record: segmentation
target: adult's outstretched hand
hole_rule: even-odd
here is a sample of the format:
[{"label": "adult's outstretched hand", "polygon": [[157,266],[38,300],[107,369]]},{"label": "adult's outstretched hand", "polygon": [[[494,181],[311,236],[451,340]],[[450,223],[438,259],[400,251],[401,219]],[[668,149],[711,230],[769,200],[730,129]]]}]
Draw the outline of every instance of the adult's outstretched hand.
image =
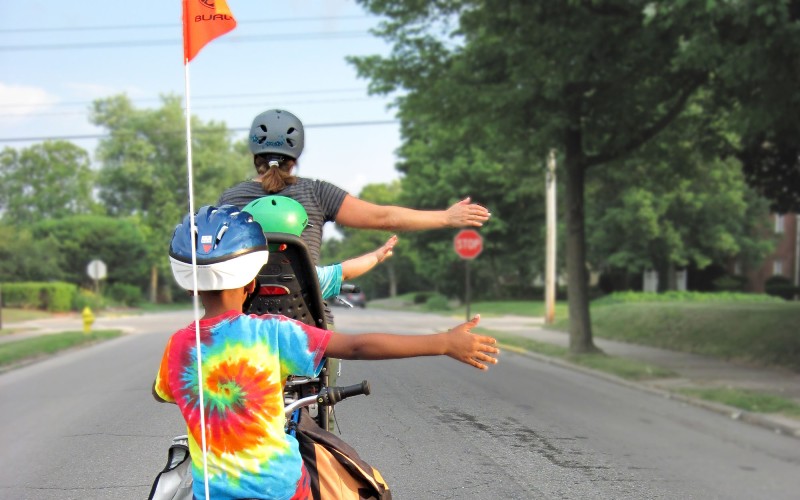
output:
[{"label": "adult's outstretched hand", "polygon": [[446,212],[449,226],[454,228],[465,227],[481,227],[491,217],[491,213],[484,207],[478,204],[471,202],[471,198],[467,197],[448,208]]}]

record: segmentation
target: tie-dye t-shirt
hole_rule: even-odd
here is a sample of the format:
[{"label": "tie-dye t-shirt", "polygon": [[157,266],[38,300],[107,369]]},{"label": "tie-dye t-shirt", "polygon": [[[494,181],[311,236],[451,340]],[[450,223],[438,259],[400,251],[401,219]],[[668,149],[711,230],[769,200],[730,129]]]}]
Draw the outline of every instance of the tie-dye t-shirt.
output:
[{"label": "tie-dye t-shirt", "polygon": [[[302,461],[296,440],[284,432],[284,415],[283,382],[289,374],[311,376],[319,374],[330,332],[300,323],[282,316],[250,316],[232,311],[217,317],[200,321],[207,451],[210,496],[213,500],[248,498],[286,499],[292,497],[301,474]],[[195,327],[193,323],[172,335],[166,348],[155,383],[155,390],[162,399],[177,404],[186,422],[192,459],[195,498],[205,498],[197,374]]]}]

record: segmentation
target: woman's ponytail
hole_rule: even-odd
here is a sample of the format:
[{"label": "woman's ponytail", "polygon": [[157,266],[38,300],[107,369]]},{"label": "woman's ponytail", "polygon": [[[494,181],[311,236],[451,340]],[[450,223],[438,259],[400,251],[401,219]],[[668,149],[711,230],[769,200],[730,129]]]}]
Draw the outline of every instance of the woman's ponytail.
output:
[{"label": "woman's ponytail", "polygon": [[279,192],[288,186],[296,183],[297,178],[290,173],[295,164],[294,160],[284,157],[273,155],[256,155],[254,158],[254,165],[259,175],[262,176],[261,181],[262,187],[266,194],[271,194]]}]

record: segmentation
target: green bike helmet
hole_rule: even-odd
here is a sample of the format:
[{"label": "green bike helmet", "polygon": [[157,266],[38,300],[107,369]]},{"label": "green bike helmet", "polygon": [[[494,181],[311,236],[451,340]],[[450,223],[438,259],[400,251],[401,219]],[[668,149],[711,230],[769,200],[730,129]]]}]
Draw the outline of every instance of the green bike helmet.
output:
[{"label": "green bike helmet", "polygon": [[247,212],[252,215],[253,219],[260,224],[264,232],[275,232],[292,234],[299,237],[308,225],[308,215],[302,204],[291,198],[283,196],[265,196],[252,201],[244,207],[243,211]]}]

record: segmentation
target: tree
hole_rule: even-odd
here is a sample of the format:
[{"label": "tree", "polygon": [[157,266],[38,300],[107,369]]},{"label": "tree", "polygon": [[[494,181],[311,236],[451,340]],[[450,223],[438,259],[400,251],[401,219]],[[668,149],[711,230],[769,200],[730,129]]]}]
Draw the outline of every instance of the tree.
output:
[{"label": "tree", "polygon": [[29,281],[58,281],[64,278],[58,254],[52,250],[57,243],[52,235],[38,235],[34,237],[29,228],[25,226],[14,224],[0,224],[0,232],[4,235],[0,240],[0,282]]},{"label": "tree", "polygon": [[[397,296],[398,290],[407,289],[414,285],[413,267],[409,253],[413,249],[406,240],[405,235],[401,235],[392,257],[377,266],[372,270],[353,281],[361,287],[369,297]],[[392,233],[384,231],[368,231],[343,227],[338,227],[343,236],[341,240],[326,241],[323,255],[325,263],[341,262],[374,250],[385,243]],[[385,205],[398,205],[401,187],[399,181],[385,184],[370,184],[365,186],[359,194],[359,198],[374,203]]]},{"label": "tree", "polygon": [[685,112],[661,133],[660,140],[650,142],[628,158],[599,167],[588,175],[587,218],[589,259],[596,269],[617,269],[636,274],[646,269],[656,269],[666,278],[667,288],[675,289],[675,269],[689,267],[702,271],[714,262],[722,268],[735,257],[745,256],[750,262],[763,258],[772,246],[772,242],[763,238],[759,230],[768,205],[746,183],[740,162],[734,158],[719,156],[727,149],[730,126],[726,122],[712,119],[714,115],[705,111],[709,105],[708,93],[702,93],[691,101]]},{"label": "tree", "polygon": [[100,259],[107,265],[108,273],[107,280],[111,283],[125,283],[144,287],[148,284],[150,265],[154,258],[163,258],[165,253],[163,245],[159,250],[157,255],[153,256],[152,236],[150,230],[134,217],[113,217],[101,215],[79,215],[58,219],[52,219],[41,221],[33,226],[31,231],[34,239],[49,239],[49,253],[57,257],[61,279],[78,284],[89,285],[91,281],[86,272],[87,264],[94,259]]},{"label": "tree", "polygon": [[[373,93],[403,92],[396,100],[406,145],[427,136],[460,141],[460,146],[481,148],[491,158],[516,153],[520,159],[543,158],[549,148],[556,147],[562,156],[566,191],[567,259],[571,351],[578,352],[594,351],[589,314],[585,235],[585,182],[591,168],[630,156],[656,137],[685,110],[688,101],[703,89],[718,90],[717,82],[735,79],[736,63],[726,48],[749,44],[748,31],[726,29],[745,21],[762,35],[756,43],[764,43],[770,32],[759,29],[769,24],[774,11],[788,9],[784,1],[759,2],[759,9],[751,9],[750,2],[676,2],[577,0],[558,2],[529,2],[521,0],[444,0],[436,3],[407,0],[359,0],[369,11],[386,17],[377,34],[394,44],[391,55],[351,58],[361,76],[370,78]],[[481,145],[483,137],[496,140]]]},{"label": "tree", "polygon": [[[110,215],[138,215],[153,232],[148,244],[152,246],[151,277],[151,300],[154,300],[157,287],[157,269],[162,275],[170,276],[165,250],[175,227],[188,212],[188,192],[184,111],[179,96],[166,96],[162,98],[162,106],[157,109],[136,109],[125,95],[95,101],[91,114],[91,122],[108,129],[109,137],[101,140],[96,154],[102,165],[98,181],[99,195]],[[248,175],[252,168],[251,163],[232,146],[229,132],[223,123],[204,123],[192,117],[192,144],[195,208],[215,203],[221,191]],[[171,287],[163,287],[168,299]]]},{"label": "tree", "polygon": [[742,161],[747,181],[752,186],[771,202],[769,207],[775,212],[784,214],[790,212],[800,213],[800,147],[797,142],[797,138],[800,134],[800,126],[797,131],[780,136],[775,136],[770,133],[771,137],[764,133],[750,137],[738,152],[738,156]]},{"label": "tree", "polygon": [[734,2],[735,14],[722,18],[716,24],[725,58],[711,81],[718,107],[717,112],[729,116],[728,121],[738,140],[732,141],[729,151],[742,161],[747,182],[770,201],[772,210],[779,213],[800,212],[800,148],[796,139],[800,134],[800,122],[797,111],[800,100],[800,66],[797,62],[800,58],[800,0]]},{"label": "tree", "polygon": [[44,218],[59,218],[69,215],[89,213],[96,207],[92,197],[94,174],[90,167],[89,155],[86,151],[67,141],[46,141],[20,150],[5,148],[0,155],[0,207],[4,219],[14,224],[38,221]]}]

